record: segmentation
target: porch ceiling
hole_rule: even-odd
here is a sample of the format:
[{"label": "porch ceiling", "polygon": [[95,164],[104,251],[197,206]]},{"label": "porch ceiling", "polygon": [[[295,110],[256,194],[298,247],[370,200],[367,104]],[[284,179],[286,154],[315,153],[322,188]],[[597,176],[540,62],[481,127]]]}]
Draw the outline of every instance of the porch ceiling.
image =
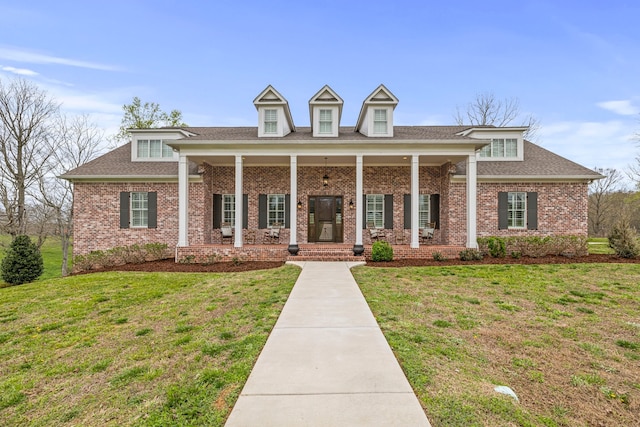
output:
[{"label": "porch ceiling", "polygon": [[[405,166],[409,167],[411,164],[411,155],[397,155],[392,156],[386,155],[364,155],[363,160],[364,166]],[[251,166],[289,166],[290,162],[289,156],[252,156],[248,155],[243,157],[243,165],[248,167]],[[465,156],[437,155],[420,155],[419,160],[421,166],[438,166],[448,162],[455,163],[465,159]],[[190,156],[189,159],[198,163],[207,163],[214,166],[235,166],[235,156],[212,156],[204,155],[202,156]],[[329,167],[340,166],[355,166],[356,156],[335,156],[326,155],[326,164]],[[325,166],[325,156],[314,155],[306,156],[298,155],[297,160],[298,166]]]}]

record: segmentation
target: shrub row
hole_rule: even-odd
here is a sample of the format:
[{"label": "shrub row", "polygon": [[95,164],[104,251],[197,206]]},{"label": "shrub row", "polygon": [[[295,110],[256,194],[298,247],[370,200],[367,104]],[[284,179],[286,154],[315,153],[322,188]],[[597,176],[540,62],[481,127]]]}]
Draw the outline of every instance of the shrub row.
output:
[{"label": "shrub row", "polygon": [[167,244],[163,243],[149,243],[142,245],[136,244],[128,246],[117,247],[103,251],[102,250],[92,251],[88,254],[75,256],[73,259],[74,270],[78,272],[110,267],[120,265],[134,263],[140,263],[169,258],[171,255]]},{"label": "shrub row", "polygon": [[524,236],[502,237],[491,236],[478,238],[479,249],[483,254],[498,258],[508,255],[515,257],[525,256],[532,257],[541,257],[549,255],[558,255],[570,257],[588,255],[588,248],[587,237],[579,236]]}]

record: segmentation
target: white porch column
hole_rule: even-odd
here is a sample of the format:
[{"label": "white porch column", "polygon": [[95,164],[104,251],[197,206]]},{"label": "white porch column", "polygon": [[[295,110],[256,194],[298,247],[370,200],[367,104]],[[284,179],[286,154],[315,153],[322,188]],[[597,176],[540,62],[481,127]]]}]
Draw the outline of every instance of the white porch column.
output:
[{"label": "white porch column", "polygon": [[363,238],[363,213],[365,208],[363,205],[363,156],[360,154],[356,156],[356,199],[355,203],[356,207],[356,239],[353,250],[355,255],[360,255],[364,253]]},{"label": "white porch column", "polygon": [[419,248],[419,155],[412,155],[411,162],[411,241],[410,248]]},{"label": "white porch column", "polygon": [[178,217],[179,221],[178,240],[178,247],[186,247],[189,245],[188,240],[188,211],[189,189],[189,164],[187,156],[180,154],[179,159],[178,184]]},{"label": "white porch column", "polygon": [[243,246],[243,203],[243,168],[242,155],[236,155],[235,158],[235,218],[234,241],[234,247],[239,248]]},{"label": "white porch column", "polygon": [[292,255],[297,255],[299,248],[297,244],[297,202],[298,198],[297,193],[297,155],[290,155],[290,201],[289,205],[290,211],[290,242],[288,250]]},{"label": "white porch column", "polygon": [[477,241],[477,165],[476,156],[475,153],[468,156],[466,164],[467,168],[466,191],[467,198],[466,202],[467,208],[467,240],[466,244],[467,248],[478,248]]}]

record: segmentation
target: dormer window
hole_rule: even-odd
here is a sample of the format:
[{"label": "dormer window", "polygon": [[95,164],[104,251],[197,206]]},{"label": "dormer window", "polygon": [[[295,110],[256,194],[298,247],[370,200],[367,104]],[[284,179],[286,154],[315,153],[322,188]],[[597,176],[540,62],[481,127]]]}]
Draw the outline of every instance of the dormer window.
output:
[{"label": "dormer window", "polygon": [[490,144],[484,147],[480,150],[480,158],[517,158],[518,156],[517,148],[518,144],[518,140],[515,138],[494,138]]},{"label": "dormer window", "polygon": [[137,159],[150,158],[173,158],[173,152],[172,148],[165,144],[162,140],[156,139],[146,140],[148,139],[137,140]]},{"label": "dormer window", "polygon": [[383,85],[379,85],[365,100],[362,107],[354,130],[368,137],[393,137],[394,133],[393,116],[393,112],[398,103],[398,99]]},{"label": "dormer window", "polygon": [[277,134],[277,109],[264,109],[264,134]]},{"label": "dormer window", "polygon": [[319,134],[333,134],[333,129],[332,110],[330,109],[319,109]]},{"label": "dormer window", "polygon": [[374,134],[388,134],[387,110],[385,109],[374,109]]}]

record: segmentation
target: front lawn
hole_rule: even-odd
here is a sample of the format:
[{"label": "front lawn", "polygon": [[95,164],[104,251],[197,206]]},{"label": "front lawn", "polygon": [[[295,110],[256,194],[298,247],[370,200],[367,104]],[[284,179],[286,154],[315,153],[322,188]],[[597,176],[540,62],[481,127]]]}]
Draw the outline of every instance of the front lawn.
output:
[{"label": "front lawn", "polygon": [[0,289],[0,417],[3,425],[49,426],[54,425],[116,426],[129,425],[222,425],[235,402],[282,308],[299,273],[299,268],[286,266],[282,268],[241,273],[213,274],[142,273],[101,273],[38,281],[34,283]]},{"label": "front lawn", "polygon": [[[387,339],[421,402],[433,426],[540,426],[637,425],[640,409],[640,266],[636,264],[570,264],[566,265],[508,265],[390,268],[357,267],[354,274]],[[509,386],[517,395],[520,403],[493,390],[498,385]]]}]

